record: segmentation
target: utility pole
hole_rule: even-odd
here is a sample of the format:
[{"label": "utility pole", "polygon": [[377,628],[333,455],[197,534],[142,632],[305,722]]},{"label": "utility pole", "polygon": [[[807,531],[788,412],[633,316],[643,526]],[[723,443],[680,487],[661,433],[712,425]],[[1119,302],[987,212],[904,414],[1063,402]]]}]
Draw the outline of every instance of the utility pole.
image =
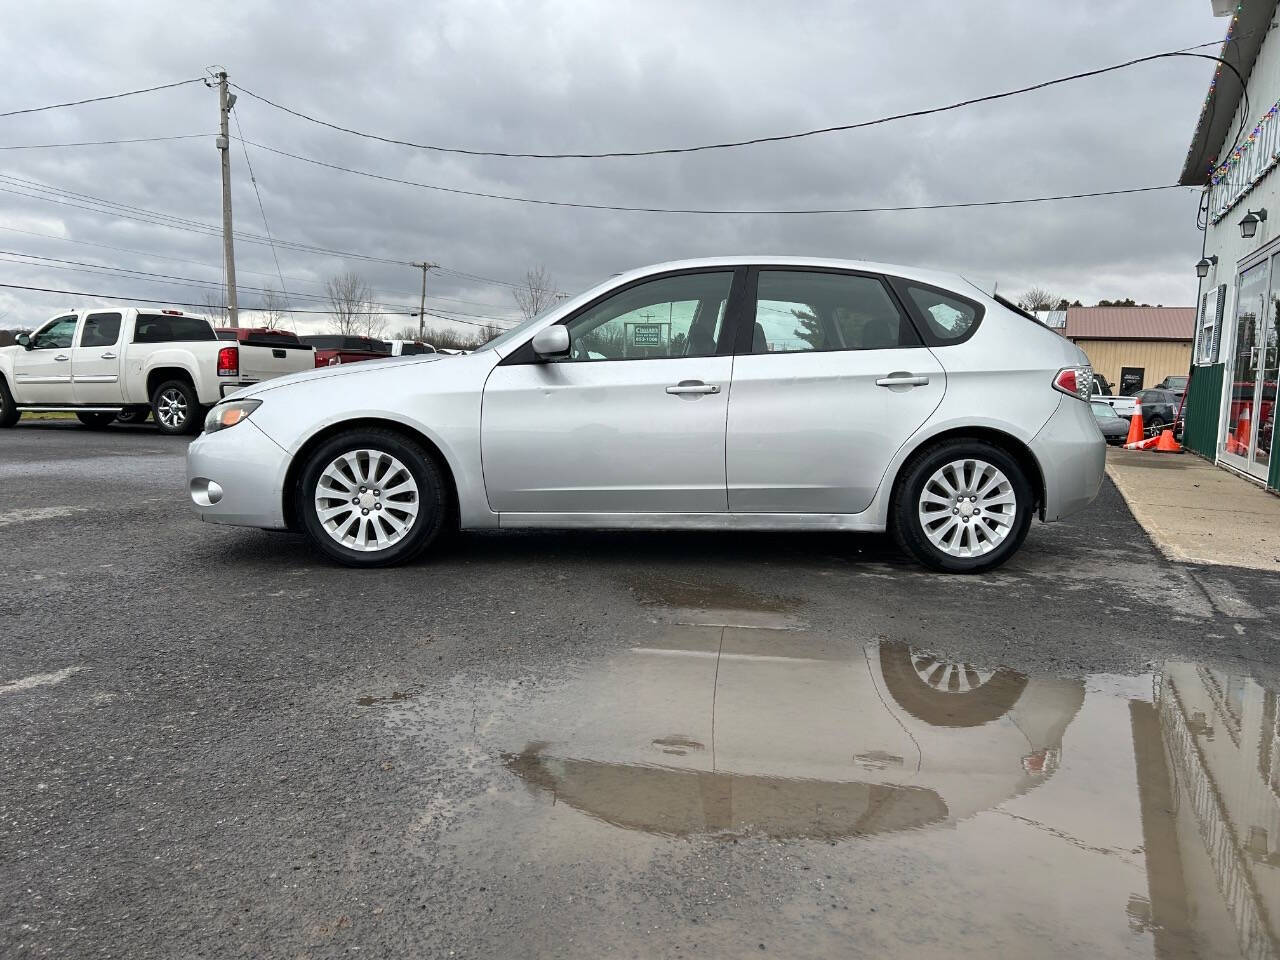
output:
[{"label": "utility pole", "polygon": [[427,272],[431,269],[435,268],[439,265],[425,261],[412,263],[411,266],[422,269],[422,281],[420,305],[420,309],[418,315],[419,321],[418,339],[423,339],[425,335],[425,302],[427,278]]},{"label": "utility pole", "polygon": [[229,114],[237,98],[228,91],[228,76],[224,69],[216,74],[218,84],[220,113],[220,135],[217,140],[217,146],[221,154],[223,243],[227,290],[227,307],[230,327],[238,328],[238,303],[235,272],[229,149]]}]

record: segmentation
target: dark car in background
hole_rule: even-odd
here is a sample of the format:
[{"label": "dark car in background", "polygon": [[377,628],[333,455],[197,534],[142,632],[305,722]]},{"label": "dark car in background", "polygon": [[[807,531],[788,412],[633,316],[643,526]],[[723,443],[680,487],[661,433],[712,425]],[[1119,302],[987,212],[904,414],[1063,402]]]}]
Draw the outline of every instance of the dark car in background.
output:
[{"label": "dark car in background", "polygon": [[1111,405],[1094,400],[1090,405],[1097,424],[1108,444],[1119,445],[1124,443],[1128,433],[1130,421],[1117,413]]},{"label": "dark car in background", "polygon": [[300,337],[301,342],[315,349],[315,367],[323,367],[358,362],[366,360],[387,358],[392,355],[391,346],[385,341],[375,338],[360,336],[334,335],[317,335]]},{"label": "dark car in background", "polygon": [[1135,393],[1135,398],[1141,405],[1143,424],[1147,434],[1150,435],[1172,425],[1177,419],[1182,407],[1183,393],[1175,390],[1158,388],[1150,388]]}]

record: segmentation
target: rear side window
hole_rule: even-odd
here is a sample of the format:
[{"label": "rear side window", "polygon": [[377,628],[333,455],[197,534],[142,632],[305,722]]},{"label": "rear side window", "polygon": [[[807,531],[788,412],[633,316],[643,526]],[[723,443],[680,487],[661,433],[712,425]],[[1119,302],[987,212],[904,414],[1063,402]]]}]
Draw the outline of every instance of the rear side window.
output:
[{"label": "rear side window", "polygon": [[882,349],[920,345],[913,329],[897,307],[885,285],[877,277],[814,271],[761,270],[758,276],[755,322],[751,352],[755,354]]},{"label": "rear side window", "polygon": [[910,281],[901,281],[902,288],[920,315],[932,340],[941,345],[962,341],[972,333],[982,316],[982,310],[977,304],[934,288],[915,284]]},{"label": "rear side window", "polygon": [[85,347],[95,347],[112,346],[116,344],[119,338],[122,316],[119,312],[90,314],[86,319],[81,333],[80,346]]},{"label": "rear side window", "polygon": [[197,317],[152,315],[140,314],[137,318],[133,342],[143,343],[183,342],[216,340],[217,336],[207,321]]}]

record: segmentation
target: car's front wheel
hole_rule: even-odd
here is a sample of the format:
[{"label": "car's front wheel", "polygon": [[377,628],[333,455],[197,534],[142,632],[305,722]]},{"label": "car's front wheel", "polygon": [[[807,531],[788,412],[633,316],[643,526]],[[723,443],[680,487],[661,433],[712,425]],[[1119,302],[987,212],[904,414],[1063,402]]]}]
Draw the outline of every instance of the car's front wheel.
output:
[{"label": "car's front wheel", "polygon": [[372,567],[392,565],[412,559],[436,541],[445,525],[449,503],[441,470],[431,455],[417,441],[391,430],[371,428],[346,431],[327,440],[311,454],[302,470],[295,498],[299,523],[314,545],[333,559],[350,566]]},{"label": "car's front wheel", "polygon": [[898,543],[925,566],[945,572],[976,573],[995,568],[1006,561],[1020,546],[1029,528],[1035,500],[1031,484],[1016,459],[1001,448],[981,440],[955,439],[937,444],[910,460],[901,476],[892,507],[891,524]]},{"label": "car's front wheel", "polygon": [[0,375],[0,428],[12,427],[19,421],[21,414],[17,408],[4,377]]}]

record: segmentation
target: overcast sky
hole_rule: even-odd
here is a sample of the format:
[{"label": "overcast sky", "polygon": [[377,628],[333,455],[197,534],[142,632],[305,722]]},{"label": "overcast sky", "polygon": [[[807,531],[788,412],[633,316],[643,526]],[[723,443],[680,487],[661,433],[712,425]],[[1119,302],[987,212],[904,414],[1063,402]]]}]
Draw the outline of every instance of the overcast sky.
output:
[{"label": "overcast sky", "polygon": [[[1211,17],[1209,0],[1124,2],[748,2],[511,2],[124,4],[3,0],[1,112],[195,77],[217,63],[247,89],[333,122],[407,140],[492,150],[542,152],[650,149],[789,132],[946,103],[1222,37],[1228,21]],[[1007,293],[1038,285],[1084,303],[1125,296],[1167,305],[1193,302],[1200,245],[1193,190],[987,209],[822,216],[685,216],[564,209],[458,196],[366,179],[248,148],[270,228],[278,238],[400,261],[430,259],[450,270],[512,282],[542,263],[564,291],[578,291],[622,269],[678,258],[755,252],[859,258],[933,266],[996,279]],[[552,199],[647,206],[746,207],[869,206],[995,199],[1173,183],[1177,178],[1211,74],[1211,63],[1171,59],[943,115],[795,141],[680,156],[584,160],[501,159],[439,154],[359,139],[292,118],[243,95],[235,109],[247,139],[332,163],[448,187]],[[208,224],[220,223],[219,158],[211,137],[158,143],[0,152],[3,175]],[[22,253],[219,282],[221,239],[24,196],[11,178],[0,185],[0,261]],[[211,133],[217,128],[217,92],[190,85],[115,101],[0,119],[0,145]],[[287,291],[317,295],[326,276],[351,266],[365,274],[381,300],[416,307],[419,273],[408,267],[279,250]],[[3,261],[4,283],[203,302],[201,288]],[[509,286],[432,274],[428,308],[505,318],[517,315]],[[83,299],[0,289],[0,325],[28,327]],[[236,229],[262,235],[263,225],[239,143],[232,145]],[[269,246],[237,245],[240,287],[280,285]]]}]

